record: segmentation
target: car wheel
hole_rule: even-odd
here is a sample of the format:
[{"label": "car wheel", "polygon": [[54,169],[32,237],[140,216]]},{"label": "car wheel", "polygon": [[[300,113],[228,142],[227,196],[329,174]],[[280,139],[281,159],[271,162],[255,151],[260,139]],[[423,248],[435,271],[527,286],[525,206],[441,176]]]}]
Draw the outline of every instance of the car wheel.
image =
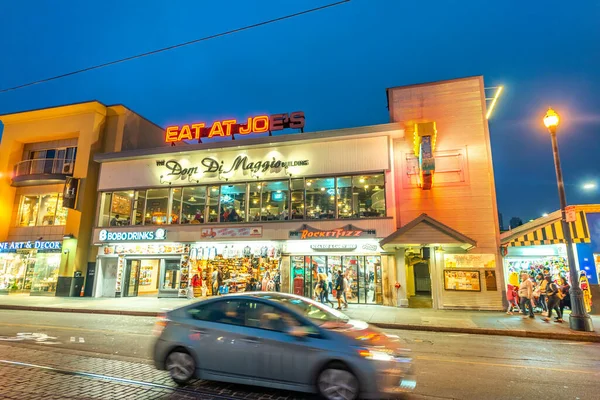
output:
[{"label": "car wheel", "polygon": [[175,350],[167,356],[165,364],[166,368],[169,373],[172,380],[181,385],[185,384],[191,380],[194,376],[196,367],[194,359],[190,354],[182,350]]},{"label": "car wheel", "polygon": [[331,400],[354,400],[358,398],[359,394],[359,385],[358,380],[355,375],[344,366],[340,364],[333,364],[326,367],[318,376],[317,385],[319,393],[324,399]]}]

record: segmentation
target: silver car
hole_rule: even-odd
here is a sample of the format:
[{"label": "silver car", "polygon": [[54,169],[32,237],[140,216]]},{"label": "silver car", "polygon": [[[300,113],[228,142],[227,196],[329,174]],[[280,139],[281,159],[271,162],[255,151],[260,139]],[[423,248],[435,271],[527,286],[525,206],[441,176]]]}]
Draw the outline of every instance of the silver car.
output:
[{"label": "silver car", "polygon": [[413,389],[416,385],[412,361],[407,350],[401,348],[397,337],[383,333],[364,322],[351,319],[334,309],[304,297],[289,294],[259,292],[221,296],[201,301],[168,312],[157,324],[159,337],[153,350],[156,368],[168,371],[175,382],[182,385],[194,378],[313,393],[318,393],[326,399],[388,398]]}]

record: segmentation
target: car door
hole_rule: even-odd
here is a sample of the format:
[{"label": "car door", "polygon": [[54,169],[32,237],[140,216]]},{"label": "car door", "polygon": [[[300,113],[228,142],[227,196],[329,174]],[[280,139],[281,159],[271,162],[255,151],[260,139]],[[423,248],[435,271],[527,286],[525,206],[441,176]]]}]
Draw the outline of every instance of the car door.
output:
[{"label": "car door", "polygon": [[[247,315],[246,313],[248,333],[259,338],[257,358],[251,362],[258,379],[289,385],[312,385],[314,370],[321,360],[326,356],[327,346],[326,340],[319,332],[318,328],[282,307],[278,305],[257,300],[248,302]],[[302,337],[293,337],[290,333],[293,327],[304,329],[313,333]]]},{"label": "car door", "polygon": [[191,313],[193,320],[190,335],[193,339],[194,347],[198,355],[200,368],[204,378],[218,380],[232,378],[247,377],[253,373],[249,368],[258,351],[258,343],[255,337],[251,336],[252,332],[248,333],[245,324],[246,300],[232,298],[223,298],[206,304],[200,303]]}]

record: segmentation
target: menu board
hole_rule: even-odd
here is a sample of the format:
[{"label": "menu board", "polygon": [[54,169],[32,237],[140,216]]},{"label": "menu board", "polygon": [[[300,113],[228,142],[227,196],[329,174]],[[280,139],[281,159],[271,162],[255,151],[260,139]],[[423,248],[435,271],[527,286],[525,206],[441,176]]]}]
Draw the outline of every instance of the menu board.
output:
[{"label": "menu board", "polygon": [[480,271],[464,270],[444,270],[444,289],[450,291],[481,291],[480,278]]}]

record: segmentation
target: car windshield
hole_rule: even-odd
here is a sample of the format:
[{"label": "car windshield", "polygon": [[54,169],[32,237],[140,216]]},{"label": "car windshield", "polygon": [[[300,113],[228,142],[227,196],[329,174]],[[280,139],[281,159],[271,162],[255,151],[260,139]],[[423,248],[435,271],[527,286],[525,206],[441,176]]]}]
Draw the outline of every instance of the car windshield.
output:
[{"label": "car windshield", "polygon": [[323,325],[327,323],[333,323],[346,322],[350,319],[346,315],[313,300],[306,298],[291,296],[287,296],[268,294],[256,294],[256,296],[278,302],[282,305],[299,313],[310,319],[317,325]]}]

